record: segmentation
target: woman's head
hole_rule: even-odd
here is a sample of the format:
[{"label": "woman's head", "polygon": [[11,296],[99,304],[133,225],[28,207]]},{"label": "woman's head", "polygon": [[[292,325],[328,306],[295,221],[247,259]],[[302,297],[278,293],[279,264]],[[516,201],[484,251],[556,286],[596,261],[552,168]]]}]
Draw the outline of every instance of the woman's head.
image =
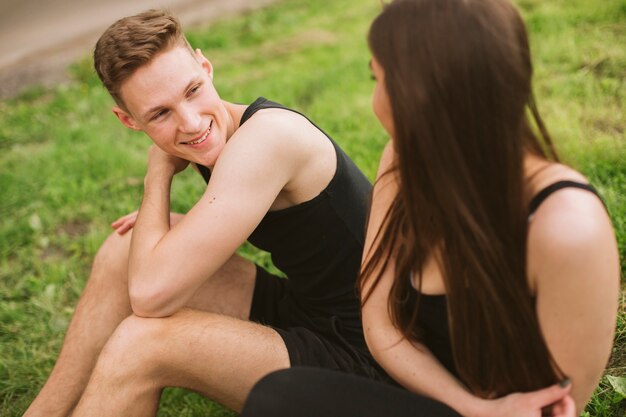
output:
[{"label": "woman's head", "polygon": [[[490,395],[535,388],[555,382],[557,378],[535,317],[526,275],[526,246],[527,214],[523,162],[526,151],[546,156],[528,123],[526,108],[530,110],[548,146],[549,140],[533,104],[531,86],[532,69],[526,30],[517,10],[508,0],[396,0],[387,5],[371,26],[368,38],[373,57],[372,66],[379,83],[375,88],[373,110],[393,139],[400,190],[379,233],[369,263],[364,266],[361,282],[372,277],[377,282],[375,267],[393,254],[396,274],[389,307],[396,325],[409,337],[416,337],[417,304],[409,302],[413,290],[409,277],[415,273],[419,285],[425,258],[440,249],[440,268],[446,285],[451,336],[456,364],[463,379],[475,391]],[[530,346],[519,346],[519,338],[525,339]]]},{"label": "woman's head", "polygon": [[[446,129],[454,143],[424,143],[423,146],[454,148],[460,152],[476,155],[484,148],[497,151],[501,145],[497,143],[481,143],[488,139],[498,139],[497,135],[479,135],[483,130],[495,127],[507,130],[519,129],[524,120],[524,109],[531,97],[531,78],[532,70],[525,27],[518,13],[507,0],[397,0],[387,5],[371,26],[368,38],[373,57],[384,73],[384,87],[389,96],[395,129],[394,140],[416,140],[413,130],[418,127],[420,133],[434,129]],[[470,142],[465,135],[472,133],[477,142]]]}]

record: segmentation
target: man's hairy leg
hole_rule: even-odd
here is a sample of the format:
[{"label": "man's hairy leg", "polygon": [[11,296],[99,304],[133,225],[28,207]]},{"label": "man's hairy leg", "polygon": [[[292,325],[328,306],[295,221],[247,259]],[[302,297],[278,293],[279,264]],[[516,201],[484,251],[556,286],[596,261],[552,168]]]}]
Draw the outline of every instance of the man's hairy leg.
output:
[{"label": "man's hairy leg", "polygon": [[25,413],[25,417],[46,416],[68,416],[77,402],[87,382],[102,347],[116,327],[123,319],[131,314],[128,292],[127,279],[128,237],[113,233],[104,243],[96,255],[89,278],[76,308],[64,340],[63,346],[54,368],[43,388]]},{"label": "man's hairy leg", "polygon": [[[68,416],[79,400],[89,379],[101,350],[118,325],[132,313],[128,293],[127,268],[131,231],[122,236],[114,232],[103,244],[95,258],[91,273],[66,334],[63,346],[54,368],[46,383],[26,412],[24,417],[51,416]],[[188,304],[192,308],[218,312],[247,320],[254,286],[255,268],[253,264],[234,255],[229,262],[200,288]],[[172,214],[171,220],[172,226],[181,220],[182,215]]]},{"label": "man's hairy leg", "polygon": [[166,318],[155,319],[132,316],[123,321],[104,347],[85,392],[75,410],[73,416],[155,416],[162,388],[170,386],[183,387],[202,394],[235,410],[240,410],[253,385],[266,374],[289,366],[288,352],[281,337],[275,330],[255,323],[218,314],[186,309]]}]

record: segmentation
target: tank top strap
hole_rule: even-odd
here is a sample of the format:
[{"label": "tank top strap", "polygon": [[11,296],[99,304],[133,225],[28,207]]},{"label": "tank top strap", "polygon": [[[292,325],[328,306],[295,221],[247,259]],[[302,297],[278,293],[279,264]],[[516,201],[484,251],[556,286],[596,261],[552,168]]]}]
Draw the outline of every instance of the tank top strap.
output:
[{"label": "tank top strap", "polygon": [[241,126],[257,112],[257,111],[268,108],[279,108],[288,110],[292,110],[278,103],[269,100],[264,97],[259,97],[252,103],[248,106],[242,115],[239,125]]},{"label": "tank top strap", "polygon": [[557,191],[564,188],[576,188],[586,190],[595,194],[602,202],[602,200],[597,191],[594,187],[589,184],[568,180],[562,180],[554,183],[544,188],[538,193],[534,196],[530,203],[529,208],[529,218],[532,217],[541,204],[552,194]]},{"label": "tank top strap", "polygon": [[211,176],[211,171],[208,167],[195,163],[197,164],[195,164],[198,169],[199,172],[207,184],[208,184],[209,181]]},{"label": "tank top strap", "polygon": [[349,158],[333,139],[321,128],[307,116],[299,111],[292,109],[281,104],[267,99],[261,96],[248,106],[242,115],[240,122],[240,126],[254,115],[258,110],[273,108],[283,109],[298,114],[303,117],[317,129],[325,135],[333,146],[337,155],[337,171],[341,171]]}]

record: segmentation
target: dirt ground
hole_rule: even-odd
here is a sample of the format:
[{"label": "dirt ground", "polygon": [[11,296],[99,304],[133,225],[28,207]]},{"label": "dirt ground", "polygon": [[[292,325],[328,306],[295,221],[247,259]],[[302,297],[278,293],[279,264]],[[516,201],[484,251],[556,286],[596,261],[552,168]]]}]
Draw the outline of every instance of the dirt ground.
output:
[{"label": "dirt ground", "polygon": [[80,57],[90,54],[97,39],[104,29],[119,18],[151,8],[166,8],[177,15],[185,28],[201,24],[268,5],[276,0],[106,0],[0,0],[0,100],[13,97],[26,88],[36,85],[50,86],[67,81],[67,65]]}]

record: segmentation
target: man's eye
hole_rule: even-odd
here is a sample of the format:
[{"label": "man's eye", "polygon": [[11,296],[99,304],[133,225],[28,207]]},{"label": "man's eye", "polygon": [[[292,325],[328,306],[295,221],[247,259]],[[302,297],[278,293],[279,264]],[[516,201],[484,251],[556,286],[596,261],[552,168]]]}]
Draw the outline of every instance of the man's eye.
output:
[{"label": "man's eye", "polygon": [[152,120],[156,120],[162,117],[167,114],[168,110],[164,109],[163,109],[153,115]]},{"label": "man's eye", "polygon": [[197,92],[200,88],[200,85],[197,85],[193,87],[189,90],[189,94],[193,94]]}]

